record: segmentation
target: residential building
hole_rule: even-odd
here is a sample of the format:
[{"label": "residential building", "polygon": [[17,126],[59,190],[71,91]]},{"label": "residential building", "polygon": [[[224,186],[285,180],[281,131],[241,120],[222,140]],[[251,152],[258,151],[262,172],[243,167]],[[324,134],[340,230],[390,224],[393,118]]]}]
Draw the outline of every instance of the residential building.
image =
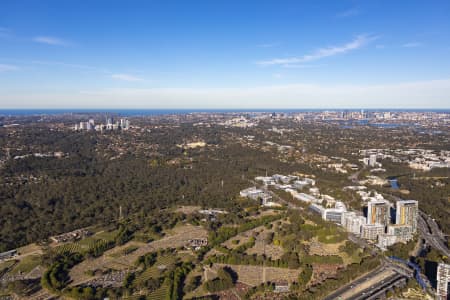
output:
[{"label": "residential building", "polygon": [[387,226],[390,222],[390,209],[389,204],[387,201],[383,200],[378,200],[374,201],[369,201],[368,203],[367,224],[376,225],[374,224],[379,224],[385,226]]},{"label": "residential building", "polygon": [[396,218],[395,223],[401,225],[410,225],[412,229],[412,233],[415,233],[417,230],[417,224],[419,208],[418,207],[418,201],[414,200],[404,200],[400,201],[397,201],[396,206]]},{"label": "residential building", "polygon": [[385,232],[385,226],[380,224],[363,224],[361,227],[361,238],[367,239],[370,240],[377,240],[377,239],[379,235],[383,235]]},{"label": "residential building", "polygon": [[386,248],[398,242],[398,240],[397,236],[393,235],[385,234],[381,234],[379,235],[378,236],[378,241],[377,246],[383,250],[384,250],[388,249]]},{"label": "residential building", "polygon": [[406,242],[412,239],[413,234],[412,227],[413,226],[407,225],[396,224],[392,224],[387,226],[387,234],[390,235],[396,236],[399,242]]},{"label": "residential building", "polygon": [[438,264],[437,273],[437,299],[441,300],[445,300],[448,299],[449,294],[448,287],[450,280],[450,264],[446,264],[440,263]]},{"label": "residential building", "polygon": [[362,225],[366,224],[366,218],[363,216],[359,216],[354,212],[343,212],[341,220],[341,224],[346,230],[347,231],[357,235],[361,235],[361,227]]}]

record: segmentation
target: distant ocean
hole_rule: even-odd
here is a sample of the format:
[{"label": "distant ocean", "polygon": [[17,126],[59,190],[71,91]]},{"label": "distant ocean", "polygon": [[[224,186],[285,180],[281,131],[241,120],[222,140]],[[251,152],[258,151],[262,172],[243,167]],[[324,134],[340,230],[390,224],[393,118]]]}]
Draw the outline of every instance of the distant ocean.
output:
[{"label": "distant ocean", "polygon": [[[339,108],[317,109],[269,109],[271,108],[263,109],[109,109],[105,108],[105,109],[100,108],[98,109],[0,109],[0,116],[15,116],[38,115],[75,114],[80,114],[107,113],[116,114],[122,116],[138,116],[161,115],[178,114],[201,113],[227,113],[240,112],[244,113],[261,112],[291,113],[302,112],[338,111],[359,111],[362,109],[345,109]],[[428,112],[443,112],[450,113],[449,109],[381,109],[363,109],[366,111],[405,111]]]}]

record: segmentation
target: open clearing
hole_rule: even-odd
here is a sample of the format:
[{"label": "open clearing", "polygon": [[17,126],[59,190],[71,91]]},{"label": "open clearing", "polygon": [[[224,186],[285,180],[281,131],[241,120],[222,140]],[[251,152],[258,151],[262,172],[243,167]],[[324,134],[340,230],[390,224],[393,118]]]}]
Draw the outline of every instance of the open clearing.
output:
[{"label": "open clearing", "polygon": [[[93,278],[93,277],[84,273],[89,270],[99,270],[106,269],[123,270],[134,269],[134,262],[141,256],[159,249],[174,248],[182,247],[187,244],[188,240],[195,238],[207,238],[207,232],[203,227],[187,224],[185,225],[175,227],[171,232],[161,239],[151,242],[147,244],[133,241],[127,243],[119,247],[106,251],[104,255],[98,258],[86,260],[72,268],[70,272],[70,276],[73,281],[71,285],[74,286],[82,283]],[[139,247],[134,251],[127,255],[123,254],[123,250],[131,246]]]},{"label": "open clearing", "polygon": [[318,242],[318,241],[317,237],[314,237],[309,244],[309,254],[312,255],[328,256],[329,255],[339,255],[340,252],[339,247],[345,244],[346,240],[338,243],[324,243]]},{"label": "open clearing", "polygon": [[187,214],[192,214],[201,210],[201,206],[180,206],[174,211],[177,212],[183,213],[189,215]]},{"label": "open clearing", "polygon": [[[256,266],[244,265],[238,265],[216,264],[212,265],[212,270],[216,271],[220,268],[226,266],[232,268],[238,275],[238,281],[243,283],[247,285],[254,286],[258,285],[266,281],[276,282],[280,281],[284,281],[293,282],[298,280],[298,276],[302,269],[295,269],[281,268]],[[264,272],[265,274],[265,281],[264,278]]]}]

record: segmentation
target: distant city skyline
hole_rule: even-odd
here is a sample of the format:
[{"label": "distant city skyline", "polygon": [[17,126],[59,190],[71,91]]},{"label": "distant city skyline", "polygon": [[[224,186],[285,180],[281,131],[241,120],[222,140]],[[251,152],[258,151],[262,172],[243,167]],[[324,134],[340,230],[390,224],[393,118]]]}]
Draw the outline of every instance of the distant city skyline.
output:
[{"label": "distant city skyline", "polygon": [[168,2],[162,1],[94,1],[79,2],[6,0],[2,2],[0,13],[0,109],[77,109],[297,109],[446,109],[450,108],[450,3],[446,1],[410,1],[406,2],[378,1],[367,2],[353,1],[225,1]]}]

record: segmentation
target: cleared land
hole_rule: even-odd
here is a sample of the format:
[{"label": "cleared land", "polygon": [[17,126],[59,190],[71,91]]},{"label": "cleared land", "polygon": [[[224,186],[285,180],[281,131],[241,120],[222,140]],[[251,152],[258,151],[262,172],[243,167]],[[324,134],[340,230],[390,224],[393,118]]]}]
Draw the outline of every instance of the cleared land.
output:
[{"label": "cleared land", "polygon": [[[70,276],[73,281],[71,285],[74,286],[82,283],[93,278],[85,273],[86,271],[90,270],[94,271],[107,269],[122,270],[133,269],[135,261],[141,256],[154,251],[161,249],[182,247],[187,244],[188,240],[195,238],[207,238],[207,232],[203,227],[187,224],[173,228],[171,233],[159,240],[157,240],[147,244],[133,241],[119,247],[106,251],[104,255],[98,258],[86,260],[72,268],[70,272]],[[128,255],[124,254],[124,250],[132,246],[137,247],[137,249]]]},{"label": "cleared land", "polygon": [[[233,269],[238,275],[238,281],[251,286],[255,286],[267,281],[277,282],[280,281],[284,281],[293,282],[298,280],[298,275],[303,270],[299,269],[278,268],[272,267],[265,267],[265,271],[262,266],[238,265],[215,264],[211,267],[213,271],[217,271],[221,267],[227,266]],[[211,275],[213,274],[209,274],[208,277]]]}]

